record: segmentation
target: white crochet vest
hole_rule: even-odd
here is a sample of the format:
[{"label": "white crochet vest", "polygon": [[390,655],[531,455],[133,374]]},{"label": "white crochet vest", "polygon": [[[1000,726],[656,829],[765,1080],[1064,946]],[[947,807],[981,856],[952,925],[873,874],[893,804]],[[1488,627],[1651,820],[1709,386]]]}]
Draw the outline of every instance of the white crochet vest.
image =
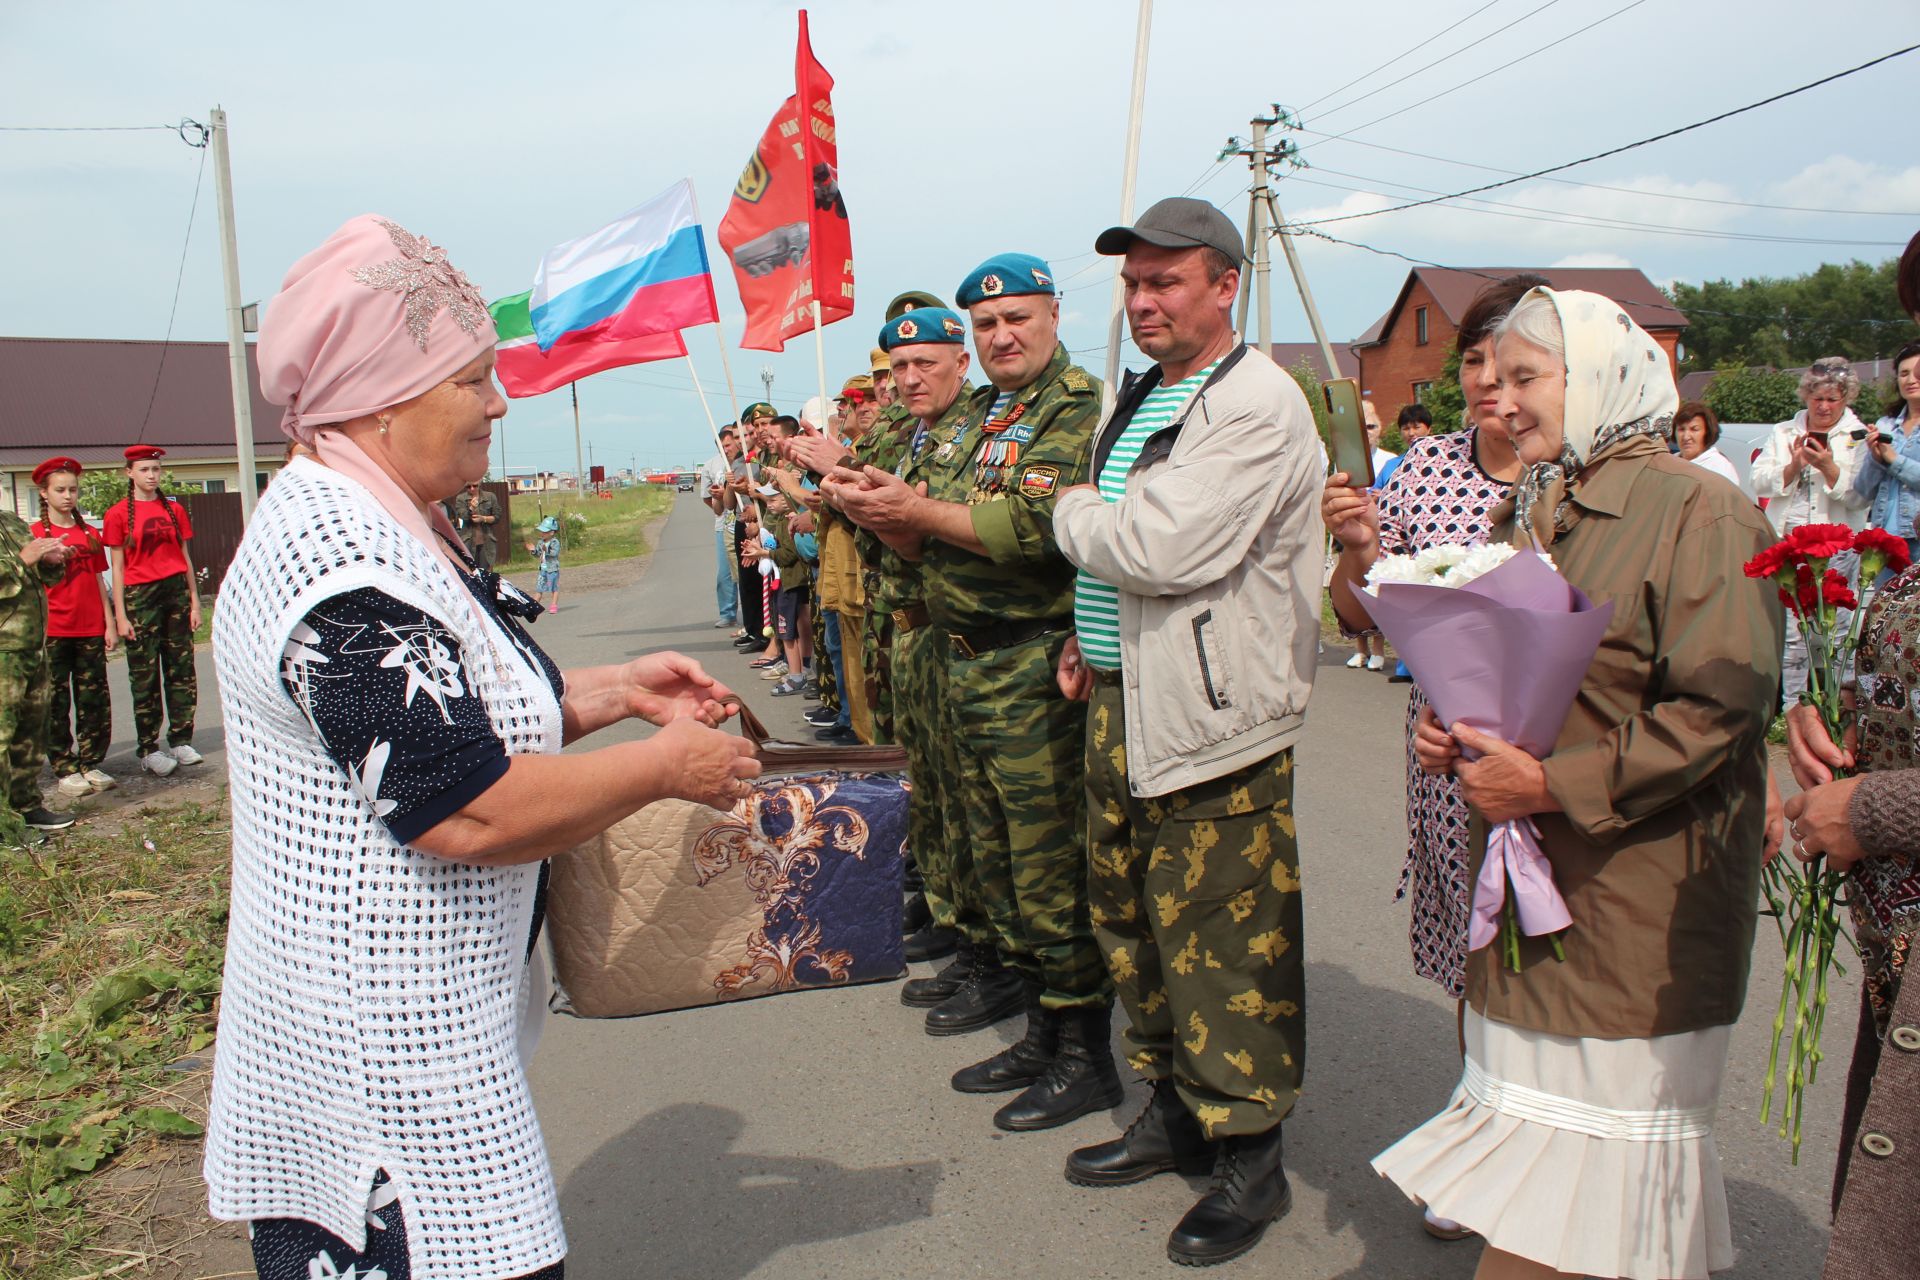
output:
[{"label": "white crochet vest", "polygon": [[384,511],[360,484],[302,459],[282,471],[265,493],[220,593],[213,636],[231,784],[233,858],[231,919],[204,1167],[212,1215],[220,1219],[302,1218],[364,1248],[367,1197],[376,1169],[385,1169],[399,1192],[415,1280],[520,1276],[557,1262],[566,1251],[555,1186],[515,1040],[538,867],[485,867],[436,858],[399,844],[324,746],[281,682],[284,644],[313,605],[344,592],[371,586],[426,611],[461,642],[465,681],[482,699],[509,754],[560,751],[562,714],[549,683],[502,629],[480,618],[454,572]]}]

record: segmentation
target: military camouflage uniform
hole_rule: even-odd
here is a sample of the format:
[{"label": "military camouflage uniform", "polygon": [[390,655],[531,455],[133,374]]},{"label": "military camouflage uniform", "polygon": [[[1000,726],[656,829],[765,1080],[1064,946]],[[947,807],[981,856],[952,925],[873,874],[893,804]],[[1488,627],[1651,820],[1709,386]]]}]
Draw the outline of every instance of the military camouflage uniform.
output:
[{"label": "military camouflage uniform", "polygon": [[1041,1005],[1054,1009],[1105,1004],[1111,997],[1109,981],[1089,924],[1084,837],[1084,705],[1061,695],[1054,668],[1071,630],[1074,571],[1054,543],[1051,521],[1054,496],[1084,470],[1100,411],[1099,384],[1059,348],[1036,381],[1013,398],[990,430],[985,421],[999,392],[990,385],[972,395],[958,428],[941,437],[928,465],[931,498],[973,506],[973,528],[993,554],[985,556],[930,538],[923,564],[934,627],[947,638],[947,674],[960,803],[953,811],[963,820],[980,893],[1007,962],[1041,990]]},{"label": "military camouflage uniform", "polygon": [[61,581],[66,569],[43,560],[31,567],[20,560],[21,549],[32,537],[25,522],[10,512],[0,512],[0,747],[0,767],[6,803],[21,815],[44,804],[37,781],[44,751],[51,689],[45,647],[47,608],[44,587]]},{"label": "military camouflage uniform", "polygon": [[124,587],[125,608],[136,635],[124,643],[139,755],[143,757],[158,750],[164,709],[169,746],[187,745],[193,736],[197,694],[188,574],[180,573],[152,582]]},{"label": "military camouflage uniform", "polygon": [[1097,673],[1086,743],[1092,918],[1095,934],[1129,1017],[1128,1062],[1150,1080],[1169,1079],[1209,1137],[1262,1134],[1284,1120],[1299,1095],[1304,1069],[1305,1042],[1301,880],[1292,803],[1293,761],[1291,748],[1217,779],[1153,799],[1132,796],[1126,774],[1123,694],[1116,674]]},{"label": "military camouflage uniform", "polygon": [[[875,743],[891,744],[897,741],[891,668],[894,622],[891,614],[899,594],[883,580],[882,564],[888,550],[873,532],[856,527],[855,541],[860,560],[866,604],[861,634],[857,638],[861,670],[856,677],[865,680]],[[885,408],[875,423],[853,449],[859,463],[892,472],[899,466],[918,424],[901,404]]]},{"label": "military camouflage uniform", "polygon": [[48,636],[46,645],[51,687],[47,749],[47,761],[56,775],[64,776],[95,768],[103,761],[111,739],[111,702],[106,673],[106,654],[103,636]]}]

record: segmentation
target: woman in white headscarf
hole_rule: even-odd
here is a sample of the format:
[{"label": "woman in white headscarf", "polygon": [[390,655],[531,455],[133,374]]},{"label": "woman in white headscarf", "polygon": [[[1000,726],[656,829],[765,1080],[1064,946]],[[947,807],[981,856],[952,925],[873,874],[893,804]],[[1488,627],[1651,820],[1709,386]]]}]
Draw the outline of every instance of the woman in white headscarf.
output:
[{"label": "woman in white headscarf", "polygon": [[1543,761],[1461,724],[1443,729],[1428,710],[1414,742],[1423,769],[1456,774],[1475,815],[1472,848],[1482,857],[1487,823],[1530,817],[1572,918],[1557,959],[1546,938],[1525,939],[1516,973],[1491,945],[1468,957],[1465,1074],[1449,1106],[1374,1162],[1412,1197],[1485,1237],[1480,1280],[1564,1275],[1658,1279],[1704,1276],[1733,1262],[1725,1195],[1711,1129],[1732,1026],[1744,1000],[1763,847],[1771,843],[1764,736],[1777,684],[1781,617],[1770,586],[1745,578],[1742,565],[1773,539],[1765,520],[1740,493],[1669,453],[1666,440],[1677,399],[1666,353],[1609,298],[1537,288],[1520,301],[1495,335],[1502,413],[1525,469],[1510,502],[1493,511],[1493,537],[1547,549],[1568,581],[1613,610],[1603,642],[1552,752]]}]

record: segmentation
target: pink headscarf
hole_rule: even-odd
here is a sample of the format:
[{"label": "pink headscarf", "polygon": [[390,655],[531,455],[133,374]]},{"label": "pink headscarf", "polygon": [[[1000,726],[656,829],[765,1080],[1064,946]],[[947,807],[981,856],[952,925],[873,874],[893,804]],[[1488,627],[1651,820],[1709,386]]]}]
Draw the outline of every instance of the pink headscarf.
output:
[{"label": "pink headscarf", "polygon": [[270,402],[287,407],[281,430],[310,446],[315,428],[373,414],[425,392],[496,344],[496,330],[481,294],[437,246],[382,217],[366,213],[347,222],[289,270],[261,325],[257,351],[263,393]]}]

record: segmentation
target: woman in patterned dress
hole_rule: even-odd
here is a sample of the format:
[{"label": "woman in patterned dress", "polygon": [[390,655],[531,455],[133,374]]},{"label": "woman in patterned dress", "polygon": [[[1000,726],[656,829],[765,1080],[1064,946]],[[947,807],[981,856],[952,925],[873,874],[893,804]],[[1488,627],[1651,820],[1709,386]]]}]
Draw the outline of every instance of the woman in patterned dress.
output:
[{"label": "woman in patterned dress", "polygon": [[[1329,586],[1344,633],[1358,633],[1373,626],[1354,590],[1380,554],[1411,554],[1435,545],[1484,543],[1489,529],[1487,513],[1506,496],[1522,468],[1499,416],[1492,358],[1492,330],[1527,290],[1546,281],[1536,274],[1523,274],[1488,284],[1467,308],[1456,341],[1469,429],[1415,440],[1385,487],[1374,492],[1349,487],[1342,472],[1329,478],[1322,506],[1328,531],[1343,547]],[[1417,685],[1411,688],[1407,714],[1407,819],[1409,842],[1398,893],[1413,897],[1409,933],[1415,973],[1438,983],[1455,1002],[1462,1002],[1471,886],[1468,867],[1468,809],[1455,778],[1423,774],[1412,754],[1412,731],[1427,700]],[[1425,1229],[1440,1239],[1460,1239],[1471,1233],[1429,1212]]]}]

